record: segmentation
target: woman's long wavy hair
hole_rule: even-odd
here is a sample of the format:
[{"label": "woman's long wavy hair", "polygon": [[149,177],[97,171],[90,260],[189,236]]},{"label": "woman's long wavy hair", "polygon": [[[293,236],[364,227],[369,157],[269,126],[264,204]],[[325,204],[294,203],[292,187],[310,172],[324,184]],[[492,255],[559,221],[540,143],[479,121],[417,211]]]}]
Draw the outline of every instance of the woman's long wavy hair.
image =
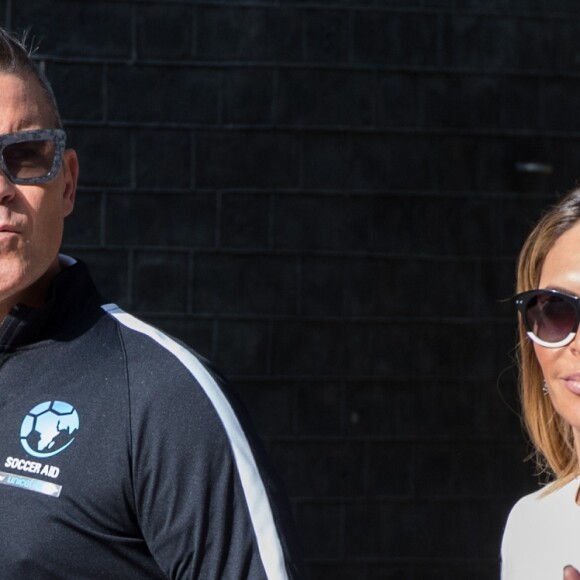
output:
[{"label": "woman's long wavy hair", "polygon": [[[540,473],[554,475],[557,481],[552,489],[559,487],[577,475],[579,471],[579,464],[574,444],[572,429],[556,412],[549,396],[545,396],[542,389],[544,378],[531,341],[528,337],[521,318],[519,324],[519,346],[520,390],[524,423],[535,449],[535,458]],[[519,256],[517,271],[517,293],[538,288],[542,269],[546,256],[559,237],[580,221],[580,188],[576,188],[569,193],[540,219],[526,240]]]}]

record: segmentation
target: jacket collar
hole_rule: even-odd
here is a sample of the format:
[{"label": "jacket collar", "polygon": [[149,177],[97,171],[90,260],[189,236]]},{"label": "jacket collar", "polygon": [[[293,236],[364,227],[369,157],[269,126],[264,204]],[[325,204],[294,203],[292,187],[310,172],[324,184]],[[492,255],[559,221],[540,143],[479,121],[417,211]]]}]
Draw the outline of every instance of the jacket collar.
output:
[{"label": "jacket collar", "polygon": [[0,324],[0,350],[9,350],[46,340],[68,340],[80,334],[102,314],[99,307],[102,301],[95,287],[85,264],[64,256],[61,261],[63,268],[54,278],[49,288],[45,304],[37,309],[20,304],[15,306]]}]

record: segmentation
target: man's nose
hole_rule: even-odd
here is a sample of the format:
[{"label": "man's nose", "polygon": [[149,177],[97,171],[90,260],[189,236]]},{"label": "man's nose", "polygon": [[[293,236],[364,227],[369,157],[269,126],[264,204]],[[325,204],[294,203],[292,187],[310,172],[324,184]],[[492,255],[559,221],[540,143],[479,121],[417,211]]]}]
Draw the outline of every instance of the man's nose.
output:
[{"label": "man's nose", "polygon": [[8,177],[4,171],[0,166],[0,203],[5,203],[9,199],[13,198],[15,193],[15,188],[14,184]]}]

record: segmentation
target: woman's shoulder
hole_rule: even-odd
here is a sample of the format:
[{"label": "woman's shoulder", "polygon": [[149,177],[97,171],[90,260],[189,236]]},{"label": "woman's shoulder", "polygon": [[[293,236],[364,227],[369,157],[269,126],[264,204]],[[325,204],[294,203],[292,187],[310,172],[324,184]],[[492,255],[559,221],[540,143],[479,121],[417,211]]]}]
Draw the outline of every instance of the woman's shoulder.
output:
[{"label": "woman's shoulder", "polygon": [[555,570],[561,571],[565,563],[570,563],[567,544],[569,538],[576,538],[580,523],[580,510],[576,509],[575,497],[579,486],[579,480],[575,479],[563,485],[559,482],[554,482],[520,498],[512,508],[507,520],[502,541],[502,580],[519,578],[553,578]]},{"label": "woman's shoulder", "polygon": [[512,511],[517,511],[533,509],[543,509],[549,505],[551,510],[554,504],[562,502],[567,503],[571,500],[575,500],[580,480],[576,478],[563,484],[559,481],[553,481],[522,497],[514,504]]},{"label": "woman's shoulder", "polygon": [[562,503],[567,504],[569,499],[570,493],[575,493],[573,487],[578,488],[578,480],[573,480],[563,485],[553,482],[537,490],[522,497],[515,503],[510,512],[508,519],[508,526],[511,520],[515,520],[521,517],[525,518],[529,524],[529,518],[531,511],[539,514],[545,511],[548,513],[553,512],[555,506]]},{"label": "woman's shoulder", "polygon": [[557,522],[562,523],[576,512],[570,508],[575,505],[575,497],[578,489],[579,481],[575,479],[563,485],[554,482],[520,498],[511,509],[505,527],[504,542],[509,538],[516,537],[521,538],[533,533],[537,538],[539,529],[548,530]]}]

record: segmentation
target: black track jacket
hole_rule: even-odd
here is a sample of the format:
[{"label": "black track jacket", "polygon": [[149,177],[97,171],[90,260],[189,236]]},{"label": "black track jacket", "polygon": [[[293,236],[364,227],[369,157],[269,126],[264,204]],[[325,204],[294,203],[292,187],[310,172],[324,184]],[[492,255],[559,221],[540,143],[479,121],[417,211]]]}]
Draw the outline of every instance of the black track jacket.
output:
[{"label": "black track jacket", "polygon": [[47,305],[36,310],[18,305],[0,325],[0,579],[164,579],[302,579],[293,546],[292,527],[285,501],[256,440],[247,427],[244,415],[225,388],[222,379],[190,349],[113,305],[103,305],[84,264],[67,259],[70,264],[55,278]]}]

